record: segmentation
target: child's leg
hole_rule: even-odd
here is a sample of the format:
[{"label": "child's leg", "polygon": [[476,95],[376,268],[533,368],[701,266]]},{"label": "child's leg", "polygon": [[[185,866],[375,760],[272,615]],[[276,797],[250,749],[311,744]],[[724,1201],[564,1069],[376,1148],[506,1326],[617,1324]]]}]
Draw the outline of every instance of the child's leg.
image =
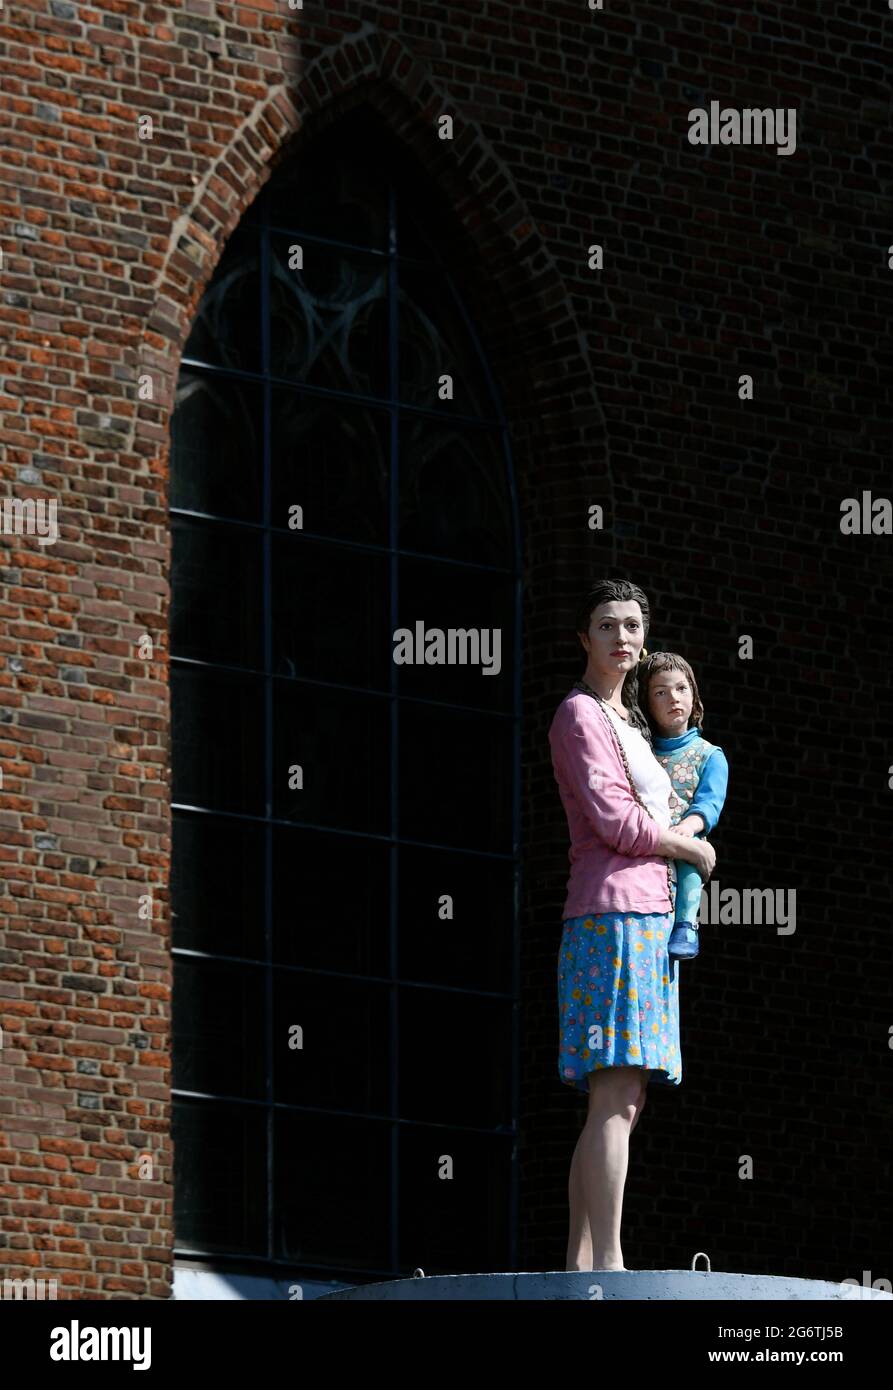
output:
[{"label": "child's leg", "polygon": [[[687,922],[697,925],[703,881],[695,866],[686,861],[676,860],[677,879],[674,918],[675,923]],[[703,838],[703,831],[695,837]]]}]

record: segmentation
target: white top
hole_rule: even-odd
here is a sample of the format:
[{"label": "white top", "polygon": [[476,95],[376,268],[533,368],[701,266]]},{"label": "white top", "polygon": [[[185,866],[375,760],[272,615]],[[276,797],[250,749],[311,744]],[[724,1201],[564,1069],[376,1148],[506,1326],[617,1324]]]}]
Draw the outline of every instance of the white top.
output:
[{"label": "white top", "polygon": [[618,734],[626,755],[633,781],[640,797],[655,820],[666,830],[670,827],[671,815],[669,801],[672,785],[669,775],[657,760],[652,749],[640,731],[625,720],[608,705],[603,704]]}]

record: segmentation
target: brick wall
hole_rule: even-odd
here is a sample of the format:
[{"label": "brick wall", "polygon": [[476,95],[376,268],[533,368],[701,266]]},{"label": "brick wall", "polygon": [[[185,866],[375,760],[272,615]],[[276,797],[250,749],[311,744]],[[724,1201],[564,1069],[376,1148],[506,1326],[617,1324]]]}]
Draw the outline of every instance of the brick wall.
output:
[{"label": "brick wall", "polygon": [[[840,499],[886,488],[891,366],[889,17],[877,7],[801,15],[788,5],[611,6],[595,14],[584,3],[364,3],[186,0],[181,4],[7,0],[0,14],[0,162],[2,496],[57,498],[60,540],[0,535],[0,805],[3,933],[0,937],[0,1269],[58,1277],[63,1296],[168,1296],[171,1275],[170,1026],[166,472],[171,394],[192,313],[229,233],[286,150],[365,100],[425,167],[461,224],[468,297],[508,407],[520,493],[525,556],[522,1269],[564,1267],[566,1172],[583,1107],[556,1077],[555,969],[568,845],[544,739],[552,713],[582,666],[570,614],[591,577],[628,572],[653,600],[652,646],[679,647],[698,671],[712,738],[728,751],[733,786],[716,842],[722,883],[798,890],[798,934],[785,938],[755,927],[706,929],[700,961],[682,968],[683,1086],[655,1088],[632,1145],[623,1248],[628,1266],[679,1267],[704,1248],[717,1268],[831,1277],[892,1276],[890,1204],[879,1158],[889,1127],[890,928],[889,917],[890,537],[840,535]],[[710,103],[798,109],[798,151],[689,145],[687,112]],[[444,110],[455,117],[455,140],[438,141],[434,121]],[[149,1197],[138,1164],[147,1153],[157,1166]],[[605,506],[605,530],[587,529],[591,504]],[[754,1155],[754,1181],[738,1179],[739,1155]],[[754,376],[754,400],[738,399],[740,374]],[[738,659],[741,634],[755,638],[754,661]],[[139,920],[139,897],[152,893],[154,920]],[[588,268],[591,244],[604,246],[604,269]],[[141,374],[152,376],[154,399],[137,398]]]}]

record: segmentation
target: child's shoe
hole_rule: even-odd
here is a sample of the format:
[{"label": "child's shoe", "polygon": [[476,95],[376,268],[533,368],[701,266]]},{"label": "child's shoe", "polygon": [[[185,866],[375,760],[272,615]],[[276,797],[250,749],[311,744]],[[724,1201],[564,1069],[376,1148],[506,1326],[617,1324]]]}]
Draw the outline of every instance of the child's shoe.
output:
[{"label": "child's shoe", "polygon": [[668,942],[668,955],[684,959],[690,959],[696,957],[699,952],[699,934],[697,924],[690,922],[682,921],[675,924]]}]

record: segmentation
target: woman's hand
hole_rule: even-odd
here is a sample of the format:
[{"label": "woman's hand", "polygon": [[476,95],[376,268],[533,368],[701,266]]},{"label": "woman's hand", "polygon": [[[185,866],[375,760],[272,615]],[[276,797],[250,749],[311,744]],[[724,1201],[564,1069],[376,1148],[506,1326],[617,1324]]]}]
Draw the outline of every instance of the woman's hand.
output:
[{"label": "woman's hand", "polygon": [[690,843],[691,854],[686,857],[697,869],[703,881],[708,881],[715,867],[716,855],[714,848],[709,842],[696,839],[692,839]]},{"label": "woman's hand", "polygon": [[704,882],[710,877],[715,866],[716,858],[715,851],[708,841],[679,833],[677,829],[661,829],[655,853],[674,859],[682,859],[693,864],[697,869]]}]

